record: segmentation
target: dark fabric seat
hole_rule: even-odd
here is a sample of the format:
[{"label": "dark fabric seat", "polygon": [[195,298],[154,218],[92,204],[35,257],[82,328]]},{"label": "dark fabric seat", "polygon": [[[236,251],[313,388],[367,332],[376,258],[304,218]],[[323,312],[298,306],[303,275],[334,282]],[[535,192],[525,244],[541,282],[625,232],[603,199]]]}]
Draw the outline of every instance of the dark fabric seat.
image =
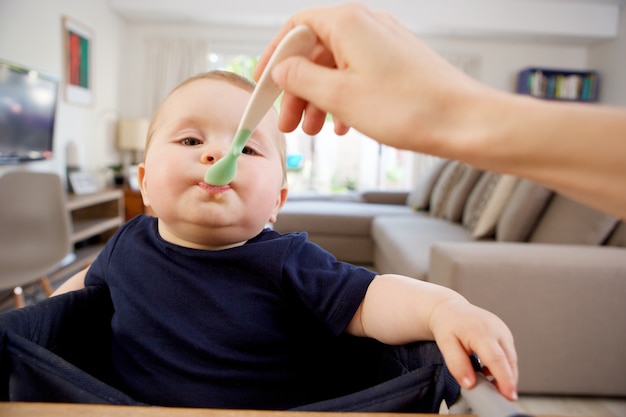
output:
[{"label": "dark fabric seat", "polygon": [[[51,298],[25,308],[10,311],[0,315],[0,401],[60,402],[90,403],[124,405],[148,405],[136,401],[110,384],[110,324],[113,308],[107,289],[103,287],[89,287],[82,290]],[[341,381],[337,397],[296,408],[311,411],[340,411],[437,412],[442,401],[452,404],[458,396],[459,388],[445,367],[441,354],[433,342],[425,342],[402,346],[388,346],[369,339],[345,337],[336,361],[345,367],[346,379]],[[319,381],[330,384],[334,381]]]}]

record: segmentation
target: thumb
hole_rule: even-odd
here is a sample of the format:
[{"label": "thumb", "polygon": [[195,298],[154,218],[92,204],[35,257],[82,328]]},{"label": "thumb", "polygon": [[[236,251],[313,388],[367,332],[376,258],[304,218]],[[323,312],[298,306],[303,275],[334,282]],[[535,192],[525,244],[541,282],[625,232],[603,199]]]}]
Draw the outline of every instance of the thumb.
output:
[{"label": "thumb", "polygon": [[[312,104],[324,112],[335,114],[342,109],[341,96],[338,91],[345,90],[345,75],[338,70],[315,64],[303,57],[289,57],[276,65],[271,74],[274,81],[277,85],[287,93],[295,96],[307,102]],[[344,88],[337,88],[342,85]]]}]

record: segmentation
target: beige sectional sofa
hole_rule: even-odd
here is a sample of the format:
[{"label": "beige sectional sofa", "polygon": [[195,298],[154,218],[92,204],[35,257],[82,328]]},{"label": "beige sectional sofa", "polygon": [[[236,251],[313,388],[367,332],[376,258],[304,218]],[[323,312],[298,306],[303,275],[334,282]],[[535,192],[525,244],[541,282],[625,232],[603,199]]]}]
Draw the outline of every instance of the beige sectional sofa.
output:
[{"label": "beige sectional sofa", "polygon": [[411,193],[381,192],[366,192],[342,198],[290,198],[280,213],[274,228],[280,232],[307,231],[310,239],[333,253],[341,260],[369,266],[381,273],[397,273],[440,284],[455,289],[472,302],[497,314],[509,325],[516,339],[520,365],[520,393],[610,396],[626,396],[626,225],[617,219],[580,204],[529,181],[510,176],[481,171],[457,161],[438,161]]}]

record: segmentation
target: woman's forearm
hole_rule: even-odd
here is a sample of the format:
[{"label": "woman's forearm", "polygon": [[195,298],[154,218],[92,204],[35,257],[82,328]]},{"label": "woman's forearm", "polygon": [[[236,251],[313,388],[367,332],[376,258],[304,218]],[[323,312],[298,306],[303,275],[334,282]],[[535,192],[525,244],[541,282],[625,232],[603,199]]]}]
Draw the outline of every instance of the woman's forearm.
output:
[{"label": "woman's forearm", "polygon": [[595,208],[626,220],[626,114],[625,110],[598,105],[549,102],[528,97],[495,92],[490,100],[486,100],[483,109],[483,123],[491,117],[489,131],[484,132],[484,137],[455,142],[457,149],[451,149],[451,155],[483,169],[504,172],[530,179]]}]

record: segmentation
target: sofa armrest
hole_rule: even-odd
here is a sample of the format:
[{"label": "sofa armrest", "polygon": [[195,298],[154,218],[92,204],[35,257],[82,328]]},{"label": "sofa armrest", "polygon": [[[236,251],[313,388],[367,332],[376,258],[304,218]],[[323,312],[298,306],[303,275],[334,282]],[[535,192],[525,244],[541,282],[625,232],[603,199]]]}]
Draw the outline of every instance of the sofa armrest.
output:
[{"label": "sofa armrest", "polygon": [[408,191],[380,191],[373,190],[369,191],[366,191],[359,193],[362,200],[368,203],[382,204],[405,205],[407,204],[407,200],[409,193]]},{"label": "sofa armrest", "polygon": [[623,357],[626,344],[626,249],[609,247],[488,242],[469,243],[440,243],[432,247],[428,280],[454,289],[473,303],[494,313],[504,320],[513,332],[519,357],[520,373],[520,392],[548,394],[626,395],[626,362]]}]

